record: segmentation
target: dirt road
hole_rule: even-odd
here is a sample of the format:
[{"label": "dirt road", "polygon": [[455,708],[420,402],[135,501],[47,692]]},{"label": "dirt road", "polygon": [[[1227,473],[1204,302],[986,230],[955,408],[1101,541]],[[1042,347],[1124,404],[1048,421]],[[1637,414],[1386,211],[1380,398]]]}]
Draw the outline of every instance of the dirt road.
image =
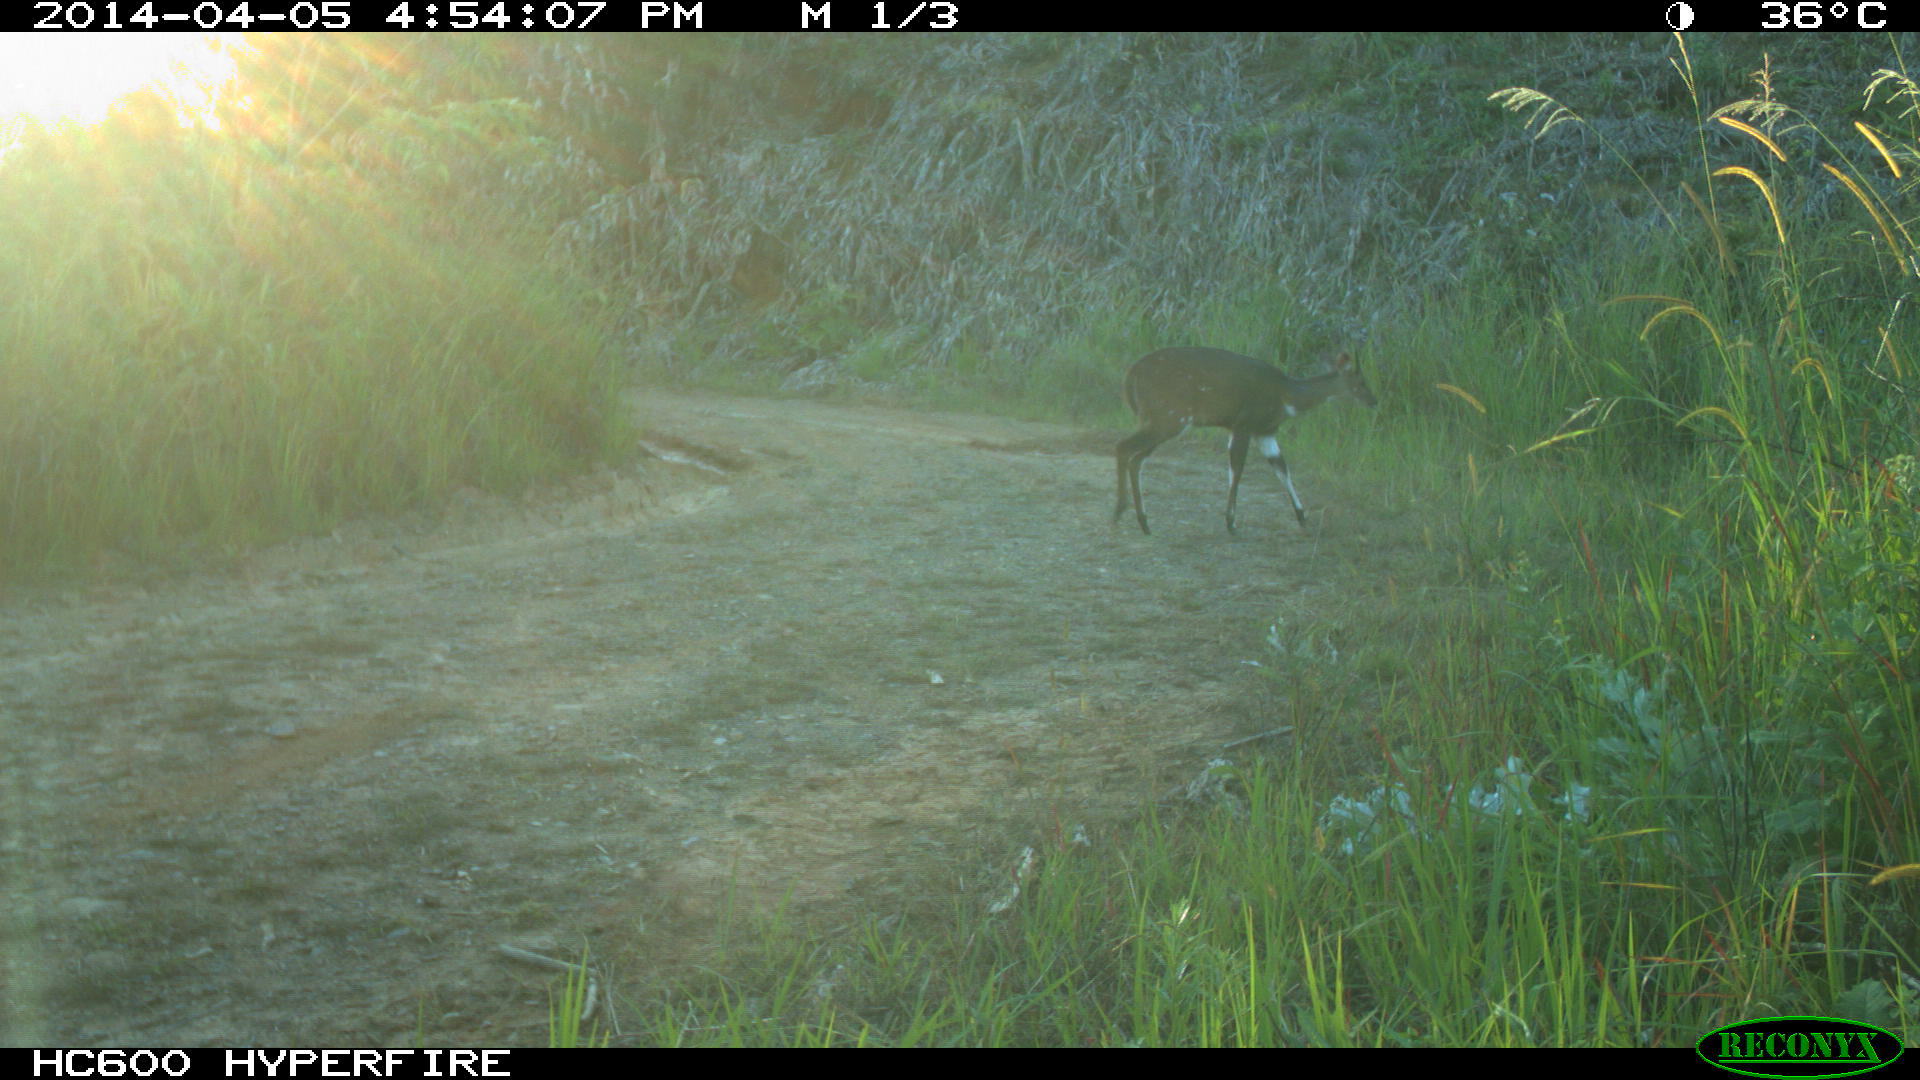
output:
[{"label": "dirt road", "polygon": [[0,599],[0,865],[7,902],[0,951],[0,1040],[13,1045],[543,1045],[550,973],[502,960],[499,944],[652,968],[696,957],[732,889],[739,900],[884,913],[910,895],[984,904],[1019,845],[1080,824],[1099,829],[1190,778],[1229,739],[1283,723],[1313,703],[1286,700],[1246,662],[1272,658],[1262,638],[1277,612],[1306,618],[1359,569],[1365,488],[1304,454],[1293,461],[1314,527],[1298,531],[1276,480],[1250,472],[1236,539],[1223,532],[1223,440],[1188,435],[1146,466],[1155,536],[1109,525],[1115,432],[809,402],[635,393],[645,441],[658,454],[517,503],[473,494],[429,519],[370,522],[263,552],[216,576],[133,584],[119,575],[81,592],[12,591]]}]

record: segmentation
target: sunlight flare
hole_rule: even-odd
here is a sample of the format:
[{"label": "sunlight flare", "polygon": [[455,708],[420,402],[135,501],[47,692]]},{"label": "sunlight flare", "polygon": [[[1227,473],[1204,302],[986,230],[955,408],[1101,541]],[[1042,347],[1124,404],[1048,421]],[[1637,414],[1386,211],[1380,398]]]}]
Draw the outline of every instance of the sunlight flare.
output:
[{"label": "sunlight flare", "polygon": [[137,91],[153,91],[166,103],[181,126],[219,127],[214,111],[222,90],[235,77],[234,51],[247,48],[238,34],[48,34],[0,33],[0,131],[30,125],[58,128],[99,123],[120,100]]}]

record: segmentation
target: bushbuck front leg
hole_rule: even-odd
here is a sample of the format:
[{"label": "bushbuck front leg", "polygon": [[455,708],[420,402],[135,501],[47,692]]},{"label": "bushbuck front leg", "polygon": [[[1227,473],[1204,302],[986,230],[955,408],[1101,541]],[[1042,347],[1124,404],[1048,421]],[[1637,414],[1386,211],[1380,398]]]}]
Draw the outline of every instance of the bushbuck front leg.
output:
[{"label": "bushbuck front leg", "polygon": [[[1306,523],[1303,507],[1291,479],[1288,466],[1279,449],[1276,438],[1271,435],[1261,438],[1261,448],[1263,455],[1286,485],[1300,526],[1305,527]],[[1231,495],[1229,501],[1229,515],[1231,519]],[[1244,449],[1240,455],[1244,458]]]}]

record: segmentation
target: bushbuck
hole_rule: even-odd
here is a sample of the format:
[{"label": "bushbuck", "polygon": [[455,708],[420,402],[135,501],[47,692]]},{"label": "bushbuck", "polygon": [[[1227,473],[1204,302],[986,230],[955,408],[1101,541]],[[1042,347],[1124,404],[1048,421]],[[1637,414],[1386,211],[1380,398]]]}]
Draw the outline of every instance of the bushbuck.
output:
[{"label": "bushbuck", "polygon": [[1306,526],[1304,511],[1274,435],[1281,423],[1335,397],[1347,396],[1371,408],[1377,402],[1350,353],[1337,354],[1326,373],[1304,378],[1291,377],[1260,360],[1221,349],[1197,347],[1159,349],[1134,363],[1124,379],[1123,399],[1141,423],[1139,429],[1116,444],[1118,494],[1114,515],[1116,523],[1127,509],[1129,494],[1142,533],[1149,533],[1140,490],[1140,465],[1157,447],[1193,426],[1226,428],[1230,431],[1229,452],[1230,477],[1226,513],[1227,531],[1233,532],[1237,493],[1250,443],[1257,438],[1263,455],[1286,484],[1300,526]]}]

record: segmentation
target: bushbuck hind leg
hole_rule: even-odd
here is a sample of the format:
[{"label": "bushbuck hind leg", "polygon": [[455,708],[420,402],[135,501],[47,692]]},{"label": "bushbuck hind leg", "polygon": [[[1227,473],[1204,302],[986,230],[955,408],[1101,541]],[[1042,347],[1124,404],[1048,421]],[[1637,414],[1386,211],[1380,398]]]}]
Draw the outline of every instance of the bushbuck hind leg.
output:
[{"label": "bushbuck hind leg", "polygon": [[1232,431],[1229,443],[1229,490],[1226,511],[1226,523],[1228,531],[1232,533],[1235,529],[1235,510],[1237,502],[1237,490],[1243,475],[1251,437],[1250,433],[1239,431]]},{"label": "bushbuck hind leg", "polygon": [[1137,522],[1143,534],[1150,534],[1144,509],[1140,481],[1141,468],[1147,455],[1144,451],[1130,460],[1129,473],[1132,494],[1131,499]]},{"label": "bushbuck hind leg", "polygon": [[[1276,437],[1267,436],[1260,439],[1260,447],[1263,455],[1286,485],[1299,525],[1303,527],[1307,524],[1303,507],[1291,478],[1289,468],[1279,449]],[[1229,504],[1231,509],[1232,500],[1230,496]]]},{"label": "bushbuck hind leg", "polygon": [[1140,486],[1140,471],[1145,458],[1166,441],[1179,434],[1184,427],[1165,434],[1154,427],[1145,427],[1119,442],[1116,448],[1117,498],[1113,519],[1117,523],[1128,507],[1130,490],[1132,504],[1141,532],[1150,534],[1144,510]]}]

